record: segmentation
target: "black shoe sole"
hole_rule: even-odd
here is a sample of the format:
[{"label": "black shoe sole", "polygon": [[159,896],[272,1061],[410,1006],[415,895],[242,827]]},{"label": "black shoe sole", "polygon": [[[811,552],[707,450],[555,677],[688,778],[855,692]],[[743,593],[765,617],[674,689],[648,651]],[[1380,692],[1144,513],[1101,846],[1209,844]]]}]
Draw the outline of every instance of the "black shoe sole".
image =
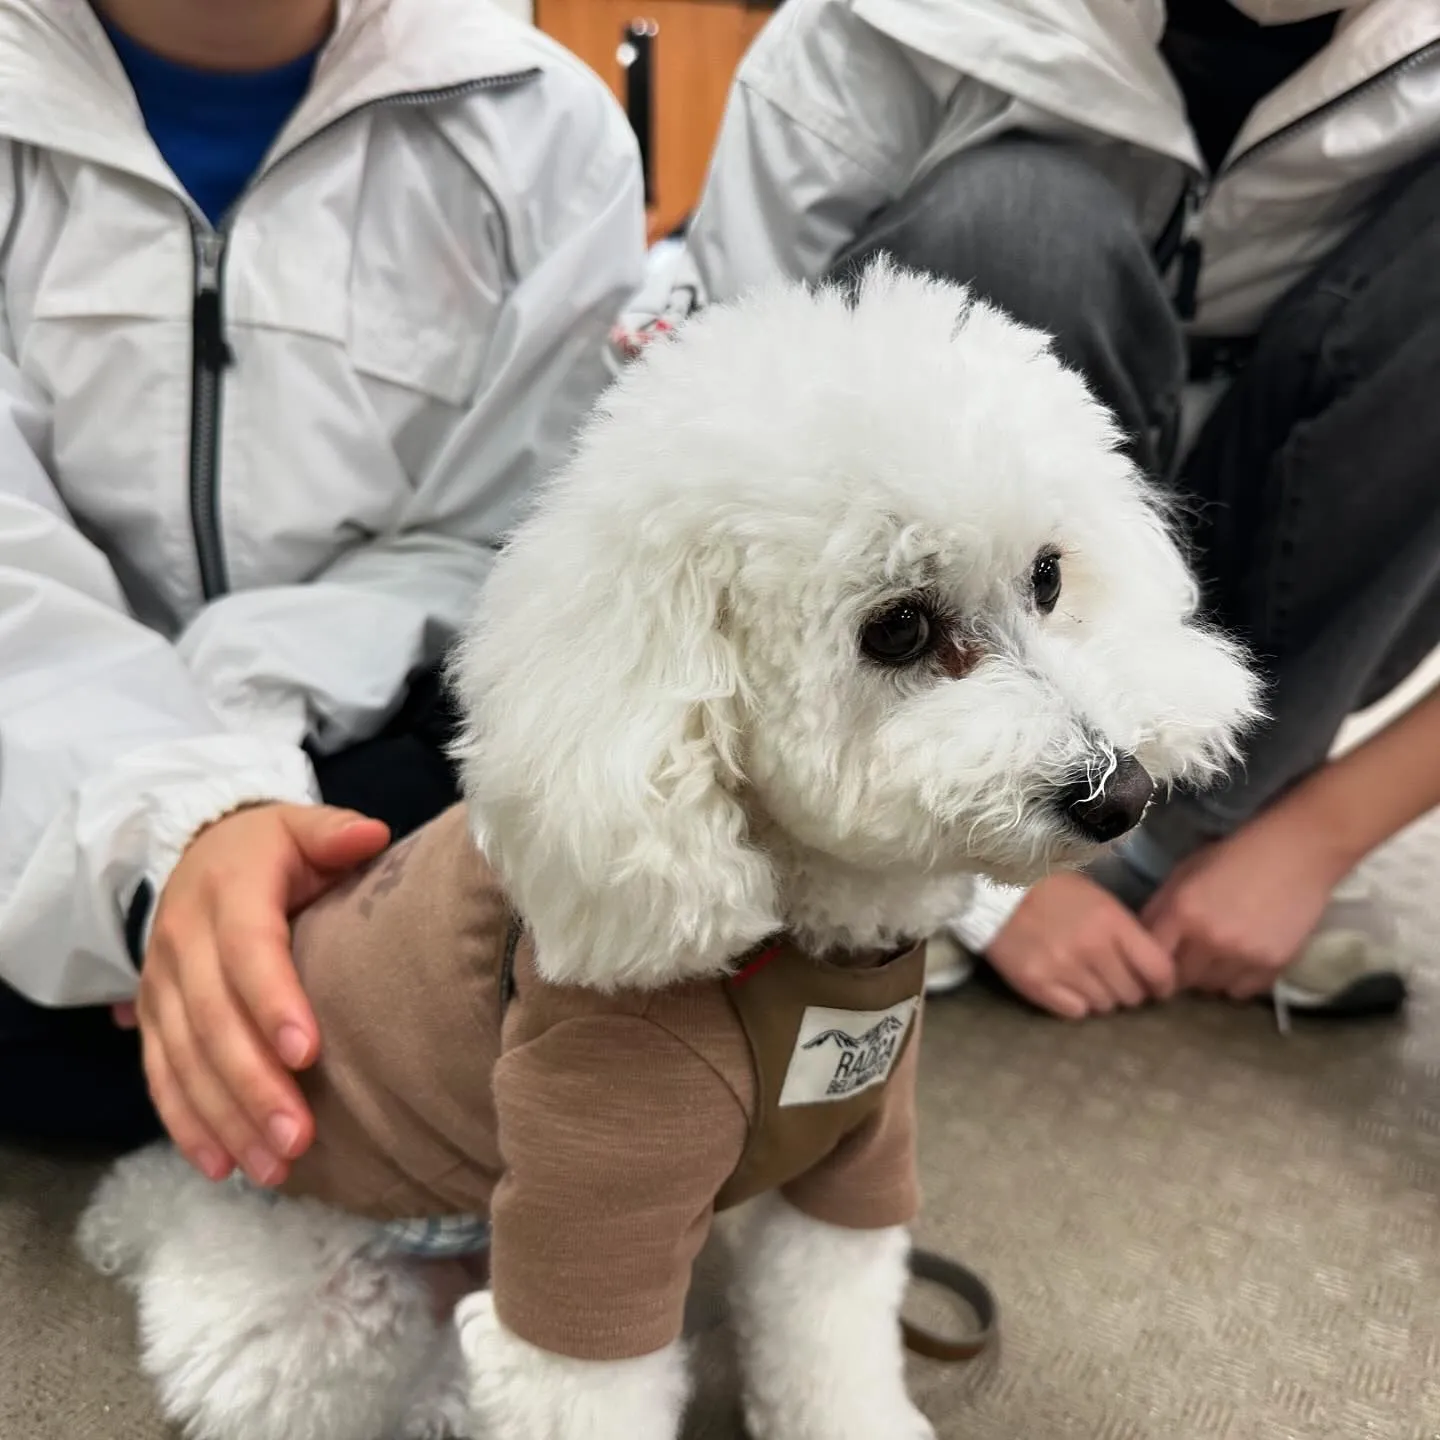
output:
[{"label": "black shoe sole", "polygon": [[[1408,988],[1402,976],[1393,972],[1381,971],[1362,976],[1346,988],[1320,1004],[1312,1006],[1286,1002],[1286,1010],[1292,1018],[1346,1020],[1395,1016],[1403,1009],[1408,999]],[[1263,998],[1269,1003],[1269,996]]]}]

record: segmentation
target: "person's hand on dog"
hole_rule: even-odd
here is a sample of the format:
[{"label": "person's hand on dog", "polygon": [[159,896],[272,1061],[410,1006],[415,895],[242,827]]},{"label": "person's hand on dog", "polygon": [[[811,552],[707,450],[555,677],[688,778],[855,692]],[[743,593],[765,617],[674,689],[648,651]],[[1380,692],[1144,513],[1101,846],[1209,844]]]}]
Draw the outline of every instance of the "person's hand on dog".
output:
[{"label": "person's hand on dog", "polygon": [[159,898],[142,968],[137,1005],[147,1080],[161,1120],[180,1151],[208,1178],[221,1179],[239,1165],[256,1184],[278,1184],[313,1138],[313,1120],[290,1073],[313,1063],[319,1048],[318,1028],[291,959],[289,917],[388,844],[387,826],[350,811],[328,807],[270,804],[239,810],[201,831],[183,852]]},{"label": "person's hand on dog", "polygon": [[1278,811],[1253,821],[1228,839],[1202,848],[1178,866],[1142,912],[1142,920],[1158,943],[1173,955],[1182,987],[1245,1000],[1267,992],[1316,927],[1347,864],[1332,859],[1323,834],[1290,823],[1286,812]]},{"label": "person's hand on dog", "polygon": [[1012,988],[1036,1005],[1063,1018],[1077,1019],[1170,997],[1177,985],[1176,968],[1170,956],[1120,902],[1084,875],[1060,871],[1032,887],[986,953],[991,964]]}]

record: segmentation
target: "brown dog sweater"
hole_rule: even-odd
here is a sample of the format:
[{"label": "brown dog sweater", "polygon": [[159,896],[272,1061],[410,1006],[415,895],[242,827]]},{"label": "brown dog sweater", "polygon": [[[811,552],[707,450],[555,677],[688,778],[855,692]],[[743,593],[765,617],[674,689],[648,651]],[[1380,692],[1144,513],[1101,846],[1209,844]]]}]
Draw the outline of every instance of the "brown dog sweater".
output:
[{"label": "brown dog sweater", "polygon": [[294,954],[324,1037],[320,1063],[299,1078],[316,1118],[317,1140],[293,1168],[285,1194],[314,1197],[377,1220],[472,1214],[492,1219],[491,1274],[498,1314],[512,1331],[549,1352],[611,1361],[656,1351],[679,1336],[692,1265],[716,1211],[773,1189],[816,1220],[856,1229],[908,1224],[918,1207],[914,1159],[914,1076],[924,964],[921,947],[881,963],[841,965],[810,958],[782,939],[741,963],[733,976],[654,991],[601,992],[543,981],[525,936],[514,950],[514,998],[501,995],[510,916],[504,894],[455,807],[305,911],[294,924]]}]

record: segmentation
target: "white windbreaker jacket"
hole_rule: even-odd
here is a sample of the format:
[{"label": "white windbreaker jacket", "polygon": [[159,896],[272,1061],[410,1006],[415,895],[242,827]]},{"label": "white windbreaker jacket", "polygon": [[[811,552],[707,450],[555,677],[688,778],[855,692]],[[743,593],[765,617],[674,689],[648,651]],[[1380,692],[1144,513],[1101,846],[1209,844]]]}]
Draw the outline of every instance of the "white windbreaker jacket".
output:
[{"label": "white windbreaker jacket", "polygon": [[1440,0],[1237,0],[1239,8],[1266,22],[1285,22],[1340,8],[1347,10],[1330,45],[1255,108],[1218,174],[1208,177],[1187,121],[1183,97],[1157,49],[1166,21],[1164,0],[787,0],[753,46],[739,71],[687,248],[657,270],[627,317],[627,329],[640,330],[657,315],[680,320],[695,303],[728,298],[776,275],[816,277],[875,213],[941,160],[1016,128],[1087,143],[1098,162],[1132,199],[1142,226],[1165,257],[1194,333],[1229,337],[1251,335],[1272,302],[1344,237],[1390,174],[1440,144]]},{"label": "white windbreaker jacket", "polygon": [[195,829],[246,800],[315,798],[303,741],[331,751],[381,728],[414,669],[435,659],[464,617],[500,539],[607,377],[604,337],[643,272],[643,201],[632,133],[600,81],[554,44],[482,0],[344,0],[309,93],[222,228],[211,230],[152,145],[123,72],[85,0],[0,0],[0,976],[43,1004],[100,1003],[133,994],[122,916],[144,879],[158,887]]}]

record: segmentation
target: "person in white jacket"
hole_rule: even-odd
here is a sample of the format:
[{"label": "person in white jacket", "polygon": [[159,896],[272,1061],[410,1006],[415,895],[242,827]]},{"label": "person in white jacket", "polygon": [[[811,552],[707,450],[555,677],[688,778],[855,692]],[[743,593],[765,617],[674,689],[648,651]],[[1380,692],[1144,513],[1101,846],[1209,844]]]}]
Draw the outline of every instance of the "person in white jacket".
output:
[{"label": "person in white jacket", "polygon": [[[1015,989],[1047,1010],[1075,1018],[1195,988],[1241,998],[1270,992],[1280,1008],[1348,1014],[1396,1011],[1406,991],[1390,928],[1348,875],[1368,851],[1440,801],[1440,694],[1350,756],[1326,763],[1342,720],[1396,686],[1440,639],[1440,0],[906,0],[785,0],[738,70],[702,199],[681,249],[655,268],[619,334],[631,349],[707,302],[735,295],[774,276],[845,278],[876,253],[964,282],[1044,331],[1118,416],[1137,462],[1189,499],[1195,556],[1212,614],[1249,641],[1270,679],[1270,722],[1250,739],[1244,764],[1218,793],[1174,796],[1110,865],[1092,877],[1055,876],[1023,895],[992,892],[954,930]],[[950,948],[950,974],[963,980],[966,955]]]},{"label": "person in white jacket", "polygon": [[609,376],[605,336],[643,273],[643,194],[633,134],[600,81],[554,43],[479,0],[0,0],[0,1133],[137,1142],[165,1127],[204,1171],[274,1182],[308,1142],[310,1123],[289,1072],[313,1059],[321,1039],[290,964],[287,916],[337,877],[454,799],[437,668],[511,524]]}]

